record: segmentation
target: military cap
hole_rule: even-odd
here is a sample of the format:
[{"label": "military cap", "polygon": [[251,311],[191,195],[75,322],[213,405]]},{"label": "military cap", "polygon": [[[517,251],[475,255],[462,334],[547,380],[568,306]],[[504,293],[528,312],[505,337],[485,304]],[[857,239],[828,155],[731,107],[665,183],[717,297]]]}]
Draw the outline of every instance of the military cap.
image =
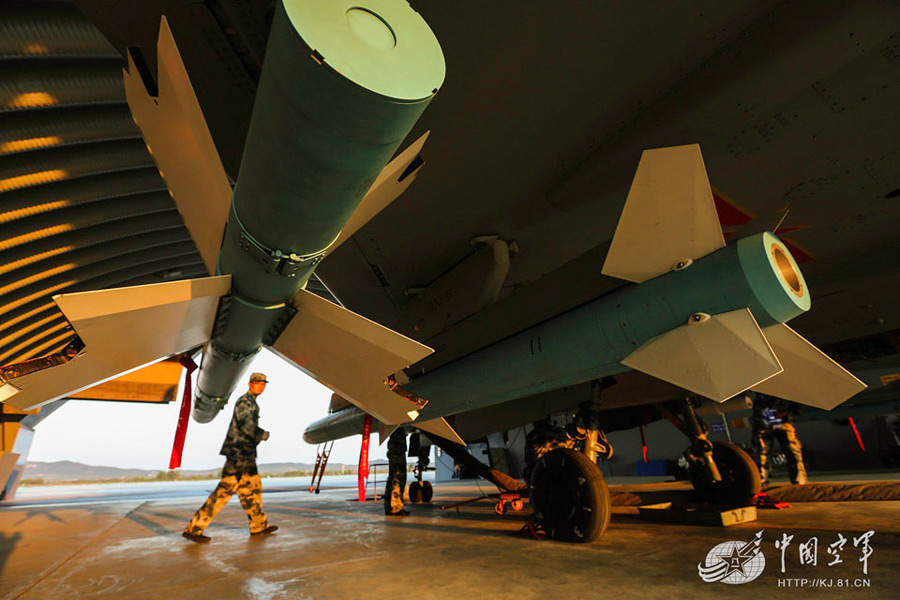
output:
[{"label": "military cap", "polygon": [[253,373],[250,377],[250,382],[258,382],[256,381],[267,383],[266,375],[261,373]]}]

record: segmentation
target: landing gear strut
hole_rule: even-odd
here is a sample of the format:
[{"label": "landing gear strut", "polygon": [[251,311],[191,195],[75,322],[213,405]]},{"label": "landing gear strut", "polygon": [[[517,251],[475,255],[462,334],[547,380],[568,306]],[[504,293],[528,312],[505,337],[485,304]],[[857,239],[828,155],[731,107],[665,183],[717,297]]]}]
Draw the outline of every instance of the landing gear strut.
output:
[{"label": "landing gear strut", "polygon": [[695,399],[688,398],[680,406],[681,418],[666,409],[663,414],[690,439],[691,445],[685,452],[684,456],[688,463],[690,478],[694,489],[706,500],[719,503],[736,504],[742,503],[761,491],[762,485],[759,472],[752,458],[738,446],[725,442],[712,442],[707,439],[707,427],[695,413]]}]

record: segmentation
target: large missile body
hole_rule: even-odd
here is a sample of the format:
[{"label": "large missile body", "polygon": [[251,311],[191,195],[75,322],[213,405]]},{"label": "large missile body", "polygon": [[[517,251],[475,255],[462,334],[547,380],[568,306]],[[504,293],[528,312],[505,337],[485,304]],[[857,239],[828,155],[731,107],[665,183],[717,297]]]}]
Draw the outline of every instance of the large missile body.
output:
[{"label": "large missile body", "polygon": [[[645,150],[639,164],[601,272],[633,283],[432,371],[406,370],[411,380],[398,383],[403,395],[428,400],[413,424],[426,431],[444,417],[635,369],[697,394],[720,402],[749,389],[828,410],[865,388],[864,384],[784,324],[810,308],[810,295],[803,276],[786,246],[772,233],[753,234],[726,247],[699,145]],[[346,409],[310,425],[303,436],[308,442],[317,443],[358,433],[364,415],[359,409]]]},{"label": "large missile body", "polygon": [[[749,308],[762,328],[789,320],[810,309],[809,295],[799,270],[786,247],[772,234],[764,233],[744,239],[695,261],[689,267],[637,284],[630,285],[409,382],[406,387],[422,397],[434,400],[420,412],[423,419],[435,418],[434,409],[449,415],[622,372],[631,368],[622,362],[651,339],[690,323],[694,315],[719,315]],[[776,260],[780,263],[788,265],[786,272]]]},{"label": "large missile body", "polygon": [[[644,282],[629,285],[440,368],[414,378],[404,387],[429,401],[418,418],[428,420],[480,408],[629,370],[628,357],[651,340],[693,322],[698,327],[709,327],[707,316],[750,310],[761,328],[783,323],[810,309],[810,299],[803,276],[785,245],[768,232],[740,240],[679,269]],[[352,407],[316,421],[303,433],[306,442],[315,443],[358,434],[364,414]]]},{"label": "large missile body", "polygon": [[[403,0],[278,0],[237,184],[229,182],[168,22],[162,17],[157,45],[157,75],[154,82],[132,51],[123,75],[128,105],[211,278],[68,294],[54,298],[81,342],[41,363],[17,365],[0,376],[0,400],[28,409],[164,358],[194,351],[205,343],[195,398],[193,418],[206,423],[220,411],[254,357],[263,345],[385,424],[405,423],[418,417],[419,402],[393,392],[390,377],[431,353],[431,349],[304,289],[317,264],[407,189],[424,163],[419,157],[428,132],[395,156],[396,150],[443,82],[445,67],[440,46],[425,21]],[[430,424],[432,430],[452,438],[456,436],[443,421]]]},{"label": "large missile body", "polygon": [[441,48],[427,25],[405,2],[378,0],[356,3],[333,0],[306,1],[287,0],[276,9],[240,169],[217,266],[217,274],[231,274],[232,293],[220,306],[212,339],[206,347],[198,377],[193,415],[196,420],[207,423],[221,410],[259,348],[274,341],[294,311],[286,303],[303,287],[361,200],[442,84],[445,70]]}]

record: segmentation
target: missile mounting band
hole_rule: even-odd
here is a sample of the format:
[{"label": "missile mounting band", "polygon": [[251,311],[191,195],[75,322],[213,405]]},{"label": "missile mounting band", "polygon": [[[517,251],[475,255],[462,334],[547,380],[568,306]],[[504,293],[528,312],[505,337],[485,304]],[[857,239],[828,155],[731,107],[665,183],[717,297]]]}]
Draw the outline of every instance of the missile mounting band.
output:
[{"label": "missile mounting band", "polygon": [[312,253],[301,255],[285,250],[271,248],[258,240],[246,229],[236,211],[232,196],[232,212],[240,230],[232,233],[236,238],[240,248],[263,266],[266,273],[272,273],[281,275],[285,277],[295,277],[299,272],[316,267],[326,255],[329,249],[340,236],[340,231],[331,242],[323,248]]}]

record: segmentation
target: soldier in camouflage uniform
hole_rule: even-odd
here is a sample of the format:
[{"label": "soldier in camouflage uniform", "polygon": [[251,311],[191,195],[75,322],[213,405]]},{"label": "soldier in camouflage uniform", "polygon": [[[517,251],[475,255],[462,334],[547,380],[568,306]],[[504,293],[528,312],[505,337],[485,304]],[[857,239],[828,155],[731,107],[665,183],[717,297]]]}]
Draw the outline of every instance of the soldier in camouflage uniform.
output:
[{"label": "soldier in camouflage uniform", "polygon": [[386,453],[389,463],[389,473],[384,494],[384,506],[385,514],[389,516],[406,516],[411,513],[403,508],[403,498],[406,485],[407,471],[406,451],[407,452],[406,434],[401,426],[393,432],[388,440]]},{"label": "soldier in camouflage uniform", "polygon": [[193,541],[203,543],[211,539],[202,533],[216,515],[228,502],[236,491],[250,522],[250,535],[266,535],[274,532],[278,527],[269,525],[261,505],[261,484],[256,465],[257,445],[269,437],[269,433],[258,426],[259,408],[255,398],[264,391],[267,382],[264,374],[255,373],[250,376],[249,391],[239,398],[234,408],[233,415],[225,441],[220,452],[226,459],[220,483],[193,517],[183,533],[184,537]]},{"label": "soldier in camouflage uniform", "polygon": [[797,436],[792,420],[795,407],[792,403],[771,396],[755,393],[752,420],[753,424],[752,441],[763,484],[768,482],[768,454],[773,442],[773,438],[777,439],[784,453],[790,478],[793,484],[804,484],[808,482],[802,451],[802,446]]}]

